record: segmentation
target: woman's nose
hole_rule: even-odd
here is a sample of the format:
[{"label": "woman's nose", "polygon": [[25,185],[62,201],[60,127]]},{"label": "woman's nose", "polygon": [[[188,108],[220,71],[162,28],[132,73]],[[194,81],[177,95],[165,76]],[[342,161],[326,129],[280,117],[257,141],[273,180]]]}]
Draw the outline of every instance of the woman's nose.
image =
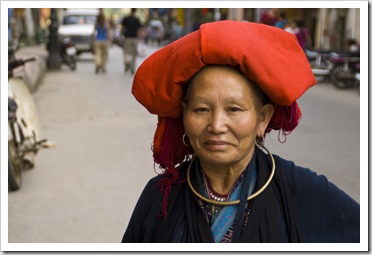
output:
[{"label": "woman's nose", "polygon": [[226,132],[228,128],[227,129],[226,117],[224,113],[219,111],[217,112],[212,112],[214,113],[210,116],[210,120],[207,127],[207,131],[213,133],[217,134]]}]

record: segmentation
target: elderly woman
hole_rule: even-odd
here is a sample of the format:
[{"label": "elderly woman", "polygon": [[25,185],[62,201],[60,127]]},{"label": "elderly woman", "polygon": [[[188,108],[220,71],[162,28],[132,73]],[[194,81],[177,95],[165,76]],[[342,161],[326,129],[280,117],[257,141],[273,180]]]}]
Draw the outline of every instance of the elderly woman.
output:
[{"label": "elderly woman", "polygon": [[298,125],[301,113],[296,101],[306,90],[316,83],[306,58],[295,36],[275,27],[255,23],[234,21],[221,21],[203,24],[198,30],[161,49],[145,60],[136,73],[132,91],[137,100],[151,112],[159,116],[153,144],[154,160],[165,171],[149,181],[137,203],[122,242],[359,242],[359,204],[330,182],[323,176],[270,153],[264,146],[264,136],[272,130],[279,130],[285,137]]}]

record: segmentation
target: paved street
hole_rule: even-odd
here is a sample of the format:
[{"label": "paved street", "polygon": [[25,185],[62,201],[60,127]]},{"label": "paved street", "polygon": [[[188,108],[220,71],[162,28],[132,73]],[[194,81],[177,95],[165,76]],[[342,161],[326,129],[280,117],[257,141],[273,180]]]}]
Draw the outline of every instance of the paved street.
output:
[{"label": "paved street", "polygon": [[[34,95],[38,109],[44,136],[56,143],[56,147],[42,151],[37,155],[35,169],[23,172],[23,186],[18,192],[9,192],[9,242],[24,243],[116,243],[120,241],[136,202],[144,186],[151,177],[155,175],[151,149],[151,143],[157,120],[156,116],[150,115],[131,95],[131,84],[133,76],[129,73],[124,73],[122,59],[122,51],[115,45],[110,51],[107,74],[94,74],[93,55],[86,54],[81,56],[75,73],[64,67],[59,71],[48,72],[38,90]],[[320,84],[309,90],[299,102],[303,112],[303,118],[299,126],[287,139],[286,143],[280,144],[277,140],[277,133],[270,134],[265,143],[272,152],[326,176],[339,187],[359,202],[360,136],[359,93],[357,89],[342,91],[327,83]],[[149,52],[153,52],[156,48],[148,48]]]}]

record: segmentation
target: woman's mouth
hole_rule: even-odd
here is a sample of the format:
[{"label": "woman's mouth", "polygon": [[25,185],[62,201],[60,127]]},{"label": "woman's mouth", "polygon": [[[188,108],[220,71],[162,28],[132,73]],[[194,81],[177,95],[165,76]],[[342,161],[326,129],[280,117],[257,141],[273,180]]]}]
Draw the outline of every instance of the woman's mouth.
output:
[{"label": "woman's mouth", "polygon": [[205,147],[211,150],[222,150],[226,148],[229,144],[228,142],[219,140],[208,140],[204,142]]}]

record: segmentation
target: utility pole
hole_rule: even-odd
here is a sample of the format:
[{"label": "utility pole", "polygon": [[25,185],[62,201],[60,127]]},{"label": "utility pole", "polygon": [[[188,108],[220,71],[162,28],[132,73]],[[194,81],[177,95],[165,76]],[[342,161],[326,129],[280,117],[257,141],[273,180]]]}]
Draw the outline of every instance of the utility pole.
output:
[{"label": "utility pole", "polygon": [[49,56],[47,60],[47,67],[50,69],[60,69],[62,61],[61,59],[59,50],[60,48],[58,37],[58,28],[59,24],[57,17],[57,11],[54,7],[51,10],[51,23],[49,27],[49,40],[47,48],[49,53]]}]

